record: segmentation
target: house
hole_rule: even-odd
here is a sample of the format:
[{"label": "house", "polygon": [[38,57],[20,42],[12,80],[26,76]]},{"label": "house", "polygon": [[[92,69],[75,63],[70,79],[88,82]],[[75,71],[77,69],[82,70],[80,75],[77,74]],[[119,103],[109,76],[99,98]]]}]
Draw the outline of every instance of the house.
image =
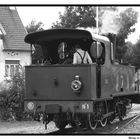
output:
[{"label": "house", "polygon": [[25,37],[27,33],[25,29],[17,11],[16,8],[11,8],[8,6],[0,6],[0,85],[4,79],[9,79],[19,70],[19,66],[23,66],[28,65],[31,63],[30,46],[24,42],[24,37]]}]

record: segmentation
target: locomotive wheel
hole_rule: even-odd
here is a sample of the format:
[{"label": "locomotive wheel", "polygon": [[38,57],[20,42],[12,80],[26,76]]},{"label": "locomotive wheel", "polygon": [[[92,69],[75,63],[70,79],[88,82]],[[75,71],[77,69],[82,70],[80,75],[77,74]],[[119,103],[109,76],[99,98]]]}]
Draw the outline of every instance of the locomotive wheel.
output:
[{"label": "locomotive wheel", "polygon": [[[100,108],[101,106],[101,116],[105,115],[107,113],[107,109],[106,102],[102,102]],[[103,118],[105,117],[101,117],[101,120],[99,120],[100,125],[103,127],[105,127],[107,123],[107,117]]]},{"label": "locomotive wheel", "polygon": [[91,130],[95,130],[97,126],[97,121],[95,119],[95,115],[94,115],[91,113],[89,113],[88,116],[88,120],[89,126]]},{"label": "locomotive wheel", "polygon": [[87,117],[88,119],[87,115],[79,114],[80,115],[76,114],[73,114],[73,118],[71,122],[70,123],[71,126],[74,127],[78,127],[76,128],[80,127],[85,128],[88,126]]},{"label": "locomotive wheel", "polygon": [[114,114],[110,116],[109,115],[108,122],[109,124],[113,124],[114,118],[115,120],[115,115]]},{"label": "locomotive wheel", "polygon": [[71,119],[70,125],[74,128],[79,126],[80,122],[77,114],[73,114],[72,117],[72,121]]},{"label": "locomotive wheel", "polygon": [[123,104],[119,104],[116,106],[116,110],[118,115],[119,120],[122,121],[126,113],[126,106]]},{"label": "locomotive wheel", "polygon": [[89,128],[88,119],[88,117],[89,116],[85,115],[81,118],[81,121],[80,119],[81,125],[79,125],[83,128]]},{"label": "locomotive wheel", "polygon": [[99,121],[101,126],[104,127],[106,126],[107,122],[107,118],[103,118],[103,119]]}]

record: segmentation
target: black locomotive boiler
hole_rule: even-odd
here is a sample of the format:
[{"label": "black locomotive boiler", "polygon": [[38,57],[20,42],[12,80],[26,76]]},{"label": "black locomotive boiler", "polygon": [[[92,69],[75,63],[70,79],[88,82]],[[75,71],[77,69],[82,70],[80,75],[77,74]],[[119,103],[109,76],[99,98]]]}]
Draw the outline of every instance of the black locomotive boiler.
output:
[{"label": "black locomotive boiler", "polygon": [[[26,84],[25,105],[25,110],[28,112],[42,112],[45,125],[51,121],[54,121],[56,125],[59,129],[64,129],[67,124],[69,124],[73,127],[77,126],[84,127],[88,127],[94,130],[97,126],[99,124],[104,127],[107,123],[107,122],[111,123],[117,116],[121,121],[127,113],[127,108],[133,103],[138,103],[140,98],[139,97],[139,93],[136,87],[134,77],[135,71],[135,67],[128,65],[119,64],[114,58],[114,48],[110,41],[107,37],[94,34],[90,33],[89,31],[76,29],[52,29],[33,33],[29,34],[25,38],[25,42],[31,44],[31,48],[36,47],[41,47],[43,56],[42,62],[37,64],[33,64],[25,67],[25,80]],[[72,64],[73,54],[75,49],[74,47],[78,42],[82,49],[88,52],[94,64]]]}]

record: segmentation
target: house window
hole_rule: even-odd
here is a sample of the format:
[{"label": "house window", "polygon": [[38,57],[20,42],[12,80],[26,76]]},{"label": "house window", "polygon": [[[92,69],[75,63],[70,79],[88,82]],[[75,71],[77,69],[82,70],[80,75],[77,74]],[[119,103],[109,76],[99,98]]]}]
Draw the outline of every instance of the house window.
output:
[{"label": "house window", "polygon": [[8,77],[13,77],[19,70],[19,60],[5,60],[5,76]]}]

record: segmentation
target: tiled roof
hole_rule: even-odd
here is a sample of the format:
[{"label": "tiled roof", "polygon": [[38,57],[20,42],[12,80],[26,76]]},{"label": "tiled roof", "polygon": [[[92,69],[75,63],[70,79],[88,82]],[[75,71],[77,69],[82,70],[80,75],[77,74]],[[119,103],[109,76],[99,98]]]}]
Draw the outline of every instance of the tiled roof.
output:
[{"label": "tiled roof", "polygon": [[7,6],[0,6],[0,23],[3,27],[6,32],[6,34],[4,38],[3,37],[4,45],[4,50],[21,50],[26,51],[30,50],[30,46],[24,42],[24,39],[26,35],[27,34],[25,29],[20,18],[16,9],[12,10]]}]

